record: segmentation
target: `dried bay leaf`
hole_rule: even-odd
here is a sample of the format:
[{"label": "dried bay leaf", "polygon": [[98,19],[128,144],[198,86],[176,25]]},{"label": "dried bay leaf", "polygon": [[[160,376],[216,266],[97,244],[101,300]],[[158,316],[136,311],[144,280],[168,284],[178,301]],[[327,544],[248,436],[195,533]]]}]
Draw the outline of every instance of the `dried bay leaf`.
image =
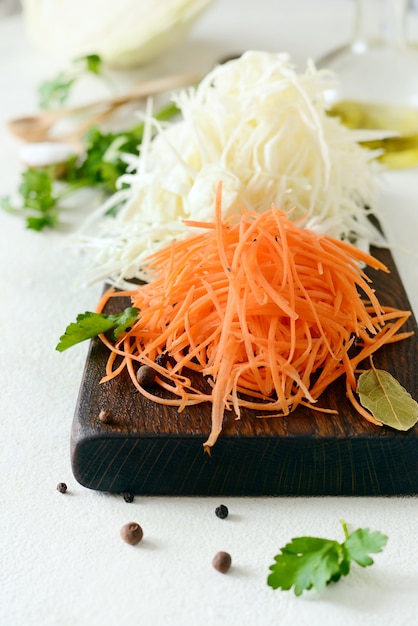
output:
[{"label": "dried bay leaf", "polygon": [[362,373],[359,377],[357,385],[357,392],[360,398],[361,404],[373,414],[373,416],[384,424],[389,426],[398,430],[406,431],[415,425],[418,421],[418,404],[404,387],[388,372],[384,370],[377,369],[373,365],[371,369]]}]

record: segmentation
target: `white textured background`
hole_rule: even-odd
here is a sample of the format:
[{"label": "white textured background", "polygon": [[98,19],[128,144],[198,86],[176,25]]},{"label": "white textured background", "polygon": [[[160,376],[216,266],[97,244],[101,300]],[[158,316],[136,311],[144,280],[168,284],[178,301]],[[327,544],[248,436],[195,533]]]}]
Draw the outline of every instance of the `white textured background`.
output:
[{"label": "white textured background", "polygon": [[[242,626],[266,625],[411,626],[418,625],[418,500],[414,498],[227,498],[230,518],[221,521],[213,514],[218,498],[139,498],[129,505],[120,497],[92,492],[78,485],[72,477],[69,454],[70,428],[87,345],[59,355],[53,348],[66,325],[80,312],[94,307],[102,286],[77,291],[73,285],[78,261],[68,256],[63,247],[65,232],[39,234],[26,230],[19,219],[0,212],[1,330],[0,452],[0,626],[167,626],[235,624]],[[207,69],[220,56],[250,48],[289,51],[298,63],[322,53],[350,37],[351,0],[275,0],[219,0],[195,26],[187,43],[159,63],[158,69]],[[272,591],[266,584],[269,566],[278,550],[292,537],[305,534],[343,539],[339,519],[346,519],[351,528],[363,526],[381,530],[389,536],[388,546],[375,559],[375,565],[364,570],[354,565],[350,576],[320,594],[308,593],[297,599],[291,592]],[[35,90],[40,81],[61,69],[57,61],[32,49],[25,38],[19,15],[0,19],[0,195],[11,193],[18,181],[17,143],[4,131],[4,119],[36,109]],[[395,245],[417,252],[418,212],[418,169],[387,175],[383,181],[381,203]],[[397,251],[395,257],[414,309],[418,312],[418,270],[416,257]],[[144,541],[136,547],[127,546],[119,539],[120,526],[133,518],[144,527]],[[210,562],[218,549],[231,552],[234,566],[226,576],[216,573]],[[62,495],[54,489],[59,481],[68,483],[69,493]]]}]

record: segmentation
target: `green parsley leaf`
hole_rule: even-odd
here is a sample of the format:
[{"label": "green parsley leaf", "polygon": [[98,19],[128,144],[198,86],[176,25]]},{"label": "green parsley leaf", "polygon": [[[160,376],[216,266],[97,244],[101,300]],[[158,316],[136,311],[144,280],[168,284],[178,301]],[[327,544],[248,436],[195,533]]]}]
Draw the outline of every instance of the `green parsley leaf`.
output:
[{"label": "green parsley leaf", "polygon": [[[40,231],[47,227],[54,228],[58,222],[62,199],[83,187],[87,187],[102,191],[108,195],[116,192],[116,181],[126,172],[126,162],[123,154],[138,154],[143,136],[145,124],[141,123],[120,133],[102,133],[96,126],[90,129],[84,139],[85,149],[82,157],[71,156],[66,163],[63,171],[58,178],[56,166],[41,168],[29,168],[23,172],[19,188],[20,200],[15,206],[9,197],[0,198],[0,209],[25,216],[27,227],[36,231]],[[180,111],[175,104],[171,102],[156,112],[156,118],[162,121],[170,119]],[[108,215],[114,215],[120,209],[121,203],[109,209]]]},{"label": "green parsley leaf", "polygon": [[114,319],[115,323],[114,334],[115,339],[119,339],[122,334],[133,324],[137,321],[140,310],[135,307],[128,307],[120,314],[113,315],[107,316],[111,319]]},{"label": "green parsley leaf", "polygon": [[96,54],[93,54],[75,59],[68,70],[59,72],[54,78],[45,81],[38,87],[39,105],[42,110],[62,107],[66,103],[69,98],[72,86],[83,74],[90,73],[96,75],[101,75],[102,71],[102,61],[100,56]]},{"label": "green parsley leaf", "polygon": [[43,82],[38,89],[39,103],[39,107],[43,110],[58,108],[64,105],[69,97],[71,88],[75,81],[75,77],[69,76],[62,72],[61,72],[54,78]]},{"label": "green parsley leaf", "polygon": [[56,225],[57,221],[57,215],[50,213],[46,213],[40,217],[32,216],[28,216],[26,219],[26,225],[28,229],[34,230],[39,232],[40,231],[47,227],[52,228]]},{"label": "green parsley leaf", "polygon": [[358,529],[349,535],[345,522],[342,522],[346,540],[342,543],[332,540],[306,536],[293,539],[281,551],[275,558],[275,563],[270,566],[271,573],[267,578],[268,585],[275,589],[290,590],[293,586],[296,597],[300,595],[305,591],[313,588],[317,591],[321,591],[329,584],[338,580],[349,573],[352,560],[364,567],[373,564],[373,560],[368,554],[380,552],[387,541],[387,537],[378,531],[372,532],[368,529]]},{"label": "green parsley leaf", "polygon": [[47,212],[55,205],[56,199],[53,194],[53,168],[29,168],[22,173],[22,179],[19,188],[19,192],[24,202],[24,207],[39,211],[43,213]]},{"label": "green parsley leaf", "polygon": [[[85,140],[85,156],[83,160],[79,165],[70,175],[74,180],[81,179],[88,181],[90,186],[102,189],[108,193],[113,193],[116,189],[116,180],[126,171],[126,163],[122,158],[122,152],[128,152],[125,149],[128,140],[125,134],[107,133],[102,133],[98,128],[94,127],[87,134]],[[117,143],[117,149],[112,151],[111,147]]]},{"label": "green parsley leaf", "polygon": [[378,531],[372,532],[368,529],[363,529],[359,528],[348,536],[345,542],[345,545],[352,560],[358,563],[360,566],[365,567],[373,564],[373,560],[369,555],[369,553],[380,553],[387,541],[387,537]]},{"label": "green parsley leaf", "polygon": [[0,207],[1,209],[11,213],[15,213],[16,211],[15,207],[13,205],[9,196],[4,196],[0,197]]},{"label": "green parsley leaf", "polygon": [[269,585],[275,589],[279,587],[286,590],[294,586],[295,595],[299,596],[306,589],[316,588],[319,592],[326,586],[332,577],[340,573],[340,564],[345,558],[339,542],[313,537],[300,537],[293,540],[282,549],[281,554],[275,557],[276,564],[270,568],[273,572],[268,579]]},{"label": "green parsley leaf", "polygon": [[20,201],[16,206],[9,197],[4,197],[0,198],[0,208],[11,213],[24,215],[26,218],[26,224],[29,229],[39,231],[46,227],[54,227],[58,220],[57,202],[58,198],[54,190],[54,167],[48,168],[29,168],[22,173],[21,182],[18,189],[20,196]]},{"label": "green parsley leaf", "polygon": [[139,309],[134,307],[128,307],[122,313],[112,315],[87,312],[78,315],[75,322],[68,325],[65,331],[55,349],[62,352],[76,344],[112,330],[114,338],[117,339],[138,319]]},{"label": "green parsley leaf", "polygon": [[84,66],[86,71],[98,75],[102,72],[102,61],[101,57],[97,54],[91,54],[76,60],[76,62],[81,62],[82,66]]}]

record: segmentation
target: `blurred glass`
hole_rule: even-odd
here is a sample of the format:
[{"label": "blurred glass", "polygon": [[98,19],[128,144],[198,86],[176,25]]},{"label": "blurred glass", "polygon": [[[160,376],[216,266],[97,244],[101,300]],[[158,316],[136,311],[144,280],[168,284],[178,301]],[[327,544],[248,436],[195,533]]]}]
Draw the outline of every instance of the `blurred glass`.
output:
[{"label": "blurred glass", "polygon": [[408,44],[406,38],[406,27],[409,5],[408,0],[356,0],[355,7],[353,37],[348,45],[328,54],[318,62],[318,66],[333,70],[337,75],[338,83],[330,87],[325,94],[331,106],[331,113],[339,116],[348,127],[393,131],[394,136],[365,144],[371,148],[379,148],[384,151],[380,159],[390,167],[399,168],[418,165],[418,49]]},{"label": "blurred glass", "polygon": [[21,5],[20,0],[0,0],[0,18],[15,14],[21,10]]}]

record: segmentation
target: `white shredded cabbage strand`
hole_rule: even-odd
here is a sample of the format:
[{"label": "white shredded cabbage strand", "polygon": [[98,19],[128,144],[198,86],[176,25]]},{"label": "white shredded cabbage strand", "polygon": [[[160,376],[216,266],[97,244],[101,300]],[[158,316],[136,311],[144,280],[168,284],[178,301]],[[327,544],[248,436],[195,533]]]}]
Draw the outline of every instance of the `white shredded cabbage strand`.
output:
[{"label": "white shredded cabbage strand", "polygon": [[[91,280],[110,279],[117,283],[120,279],[145,278],[140,268],[144,258],[156,249],[191,232],[182,220],[188,219],[205,221],[214,219],[215,193],[219,181],[223,184],[223,216],[237,213],[240,205],[257,212],[268,210],[272,204],[290,213],[292,219],[303,219],[303,226],[334,237],[350,241],[365,249],[377,235],[367,216],[374,207],[375,186],[371,151],[359,147],[360,134],[343,126],[338,119],[327,115],[324,92],[329,85],[330,75],[324,70],[317,70],[312,62],[308,62],[304,73],[297,74],[287,54],[248,51],[240,58],[214,68],[196,87],[181,91],[172,97],[181,110],[181,119],[162,125],[148,114],[144,115],[147,129],[139,155],[130,158],[127,172],[119,181],[120,190],[88,221],[77,242],[92,252],[94,259],[90,276]],[[124,202],[115,219],[103,217],[107,209]],[[95,237],[87,235],[90,227],[95,229]]]}]

